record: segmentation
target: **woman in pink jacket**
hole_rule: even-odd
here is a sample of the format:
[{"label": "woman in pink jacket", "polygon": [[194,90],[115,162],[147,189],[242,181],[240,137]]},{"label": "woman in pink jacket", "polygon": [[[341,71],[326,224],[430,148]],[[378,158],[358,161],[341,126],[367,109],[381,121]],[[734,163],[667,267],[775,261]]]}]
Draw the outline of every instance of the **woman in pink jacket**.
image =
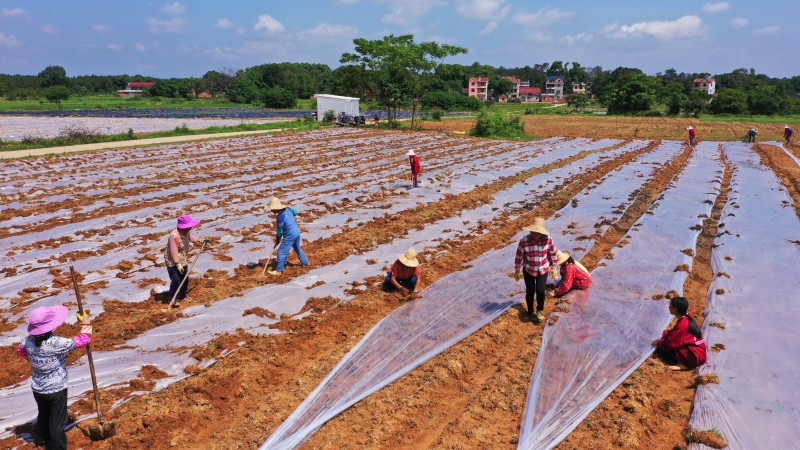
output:
[{"label": "woman in pink jacket", "polygon": [[560,281],[553,287],[555,296],[562,296],[574,289],[589,289],[592,279],[587,269],[581,264],[573,259],[569,251],[556,251],[557,260],[560,270]]},{"label": "woman in pink jacket", "polygon": [[670,300],[669,310],[678,320],[673,328],[662,333],[662,338],[653,342],[658,349],[672,354],[677,361],[675,365],[668,366],[672,370],[684,370],[693,369],[705,363],[707,359],[707,349],[699,326],[693,318],[687,314],[689,305],[688,300],[682,297],[675,297]]}]

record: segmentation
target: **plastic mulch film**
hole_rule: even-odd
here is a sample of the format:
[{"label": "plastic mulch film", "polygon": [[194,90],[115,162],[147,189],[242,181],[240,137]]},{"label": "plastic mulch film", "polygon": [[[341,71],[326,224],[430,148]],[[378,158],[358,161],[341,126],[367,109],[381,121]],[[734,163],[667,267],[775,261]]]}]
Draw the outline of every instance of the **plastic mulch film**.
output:
[{"label": "plastic mulch film", "polygon": [[[421,299],[402,306],[378,323],[342,360],[286,421],[262,445],[261,449],[290,449],[298,447],[323,424],[347,408],[407,373],[493,320],[511,306],[524,301],[524,286],[506,275],[512,272],[517,242],[504,248],[487,253],[472,262],[470,268],[444,277],[426,289]],[[558,248],[571,248],[587,243],[570,234],[562,234],[584,207],[594,212],[580,217],[593,225],[603,215],[611,215],[611,211],[645,180],[644,176],[654,171],[654,161],[667,161],[683,148],[679,143],[666,142],[653,151],[641,156],[607,176],[601,185],[593,185],[578,206],[565,208],[561,217],[547,222],[548,228],[553,235]],[[589,207],[598,203],[605,204],[605,208]]]},{"label": "plastic mulch film", "polygon": [[[772,170],[762,166],[758,155],[746,143],[729,143],[723,147],[732,171],[731,194],[722,214],[720,229],[712,253],[712,267],[717,277],[709,288],[703,333],[708,347],[721,343],[725,349],[719,352],[709,352],[708,363],[700,368],[700,374],[715,373],[720,383],[698,386],[690,425],[696,430],[716,429],[726,440],[730,449],[800,449],[800,345],[797,338],[797,318],[800,314],[798,295],[800,288],[800,225],[792,205],[792,200]],[[697,444],[691,444],[693,449],[708,448]]]},{"label": "plastic mulch film", "polygon": [[593,286],[587,291],[573,291],[568,294],[570,313],[558,314],[557,322],[548,321],[534,369],[522,422],[518,449],[547,449],[555,447],[609,394],[653,352],[652,341],[658,338],[671,319],[667,300],[660,300],[670,289],[681,293],[687,273],[677,268],[685,264],[684,270],[691,270],[692,258],[681,251],[687,249],[694,250],[702,219],[697,215],[710,214],[713,201],[718,194],[723,172],[718,143],[704,142],[699,144],[684,170],[675,177],[659,199],[624,238],[628,243],[620,249],[615,249],[613,259],[604,259],[593,273]]}]

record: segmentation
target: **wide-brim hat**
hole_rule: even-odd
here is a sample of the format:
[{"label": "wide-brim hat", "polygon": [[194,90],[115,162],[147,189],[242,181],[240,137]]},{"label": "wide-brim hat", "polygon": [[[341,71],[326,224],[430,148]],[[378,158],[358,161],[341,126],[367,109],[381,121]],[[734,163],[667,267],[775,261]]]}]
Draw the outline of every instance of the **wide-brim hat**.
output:
[{"label": "wide-brim hat", "polygon": [[534,232],[549,236],[550,232],[545,228],[545,219],[538,217],[533,219],[533,224],[530,226],[524,227],[523,230]]},{"label": "wide-brim hat", "polygon": [[278,198],[273,196],[269,203],[268,208],[270,210],[280,210],[286,208],[287,206],[282,204]]},{"label": "wide-brim hat", "polygon": [[410,150],[406,153],[406,155],[411,156],[411,155],[415,155],[414,150],[412,149]]},{"label": "wide-brim hat", "polygon": [[405,253],[398,256],[398,260],[403,264],[408,267],[415,267],[419,266],[419,261],[416,259],[417,253],[414,249],[408,249]]},{"label": "wide-brim hat", "polygon": [[30,335],[39,336],[54,330],[60,326],[65,320],[69,313],[67,308],[61,305],[49,306],[45,306],[34,309],[29,315],[27,330]]},{"label": "wide-brim hat", "polygon": [[787,124],[786,126],[785,124],[784,129],[789,129],[790,128]]},{"label": "wide-brim hat", "polygon": [[571,254],[569,251],[556,251],[557,260],[557,264],[561,264],[565,262],[570,258]]},{"label": "wide-brim hat", "polygon": [[690,126],[685,129],[688,130],[694,129],[692,128],[694,127]]},{"label": "wide-brim hat", "polygon": [[194,219],[188,215],[183,215],[178,218],[177,225],[177,229],[184,229],[191,228],[200,224],[202,221]]}]

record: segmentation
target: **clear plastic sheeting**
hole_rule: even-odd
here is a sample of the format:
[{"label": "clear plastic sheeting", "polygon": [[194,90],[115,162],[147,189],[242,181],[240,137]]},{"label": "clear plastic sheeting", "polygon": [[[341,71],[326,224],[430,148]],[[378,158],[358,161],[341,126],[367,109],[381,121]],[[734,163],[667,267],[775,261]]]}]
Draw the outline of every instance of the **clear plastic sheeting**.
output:
[{"label": "clear plastic sheeting", "polygon": [[688,272],[676,271],[677,266],[684,264],[691,268],[692,258],[680,251],[686,249],[694,250],[701,220],[697,215],[710,214],[713,202],[719,191],[723,168],[717,143],[703,141],[696,148],[686,167],[671,183],[659,199],[625,237],[628,243],[620,249],[614,249],[615,258],[603,260],[592,274],[593,286],[587,291],[573,291],[568,294],[570,313],[558,314],[558,322],[546,326],[533,374],[522,422],[518,449],[548,449],[556,446],[609,394],[653,352],[652,341],[658,338],[671,319],[666,300],[654,301],[672,289],[680,293]]},{"label": "clear plastic sheeting", "polygon": [[[512,305],[524,301],[524,286],[505,275],[512,273],[517,242],[504,248],[486,253],[472,262],[470,268],[444,277],[427,288],[420,299],[400,307],[376,325],[343,359],[286,421],[262,445],[262,449],[296,449],[324,423],[357,402],[417,367],[491,321]],[[668,141],[605,177],[601,184],[590,186],[577,206],[565,208],[560,217],[548,222],[547,227],[553,235],[558,248],[573,248],[587,243],[571,234],[564,234],[574,217],[594,223],[618,208],[619,199],[626,199],[653,171],[653,161],[666,161],[681,149],[680,145]],[[592,200],[600,201],[607,197],[600,208]],[[591,209],[591,213],[581,215],[582,208]],[[515,241],[523,236],[520,232]]]},{"label": "clear plastic sheeting", "polygon": [[[709,290],[703,333],[708,347],[721,342],[726,349],[718,353],[709,352],[708,363],[700,368],[699,373],[716,373],[721,383],[698,386],[690,425],[697,430],[716,429],[726,440],[730,449],[800,449],[800,344],[797,337],[797,319],[800,315],[800,224],[792,206],[792,200],[772,170],[761,165],[759,156],[746,143],[731,143],[723,145],[732,173],[731,192],[721,220],[725,225],[716,239],[712,255],[712,267],[716,274],[723,272],[729,276],[718,276],[712,283]],[[694,443],[690,449],[708,448]],[[724,329],[711,324],[723,324]]]}]

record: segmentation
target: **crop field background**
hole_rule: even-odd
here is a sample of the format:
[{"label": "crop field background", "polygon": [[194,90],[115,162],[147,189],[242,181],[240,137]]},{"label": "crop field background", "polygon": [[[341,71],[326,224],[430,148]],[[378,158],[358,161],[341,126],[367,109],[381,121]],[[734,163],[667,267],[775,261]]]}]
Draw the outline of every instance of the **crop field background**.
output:
[{"label": "crop field background", "polygon": [[[543,139],[524,142],[480,139],[447,134],[471,127],[469,119],[425,123],[426,132],[393,132],[370,129],[331,129],[2,162],[0,189],[0,338],[5,366],[0,375],[0,447],[29,448],[36,408],[29,387],[30,365],[14,351],[25,334],[26,315],[37,306],[63,304],[76,309],[68,268],[74,265],[95,327],[93,348],[108,419],[117,423],[117,436],[99,443],[88,440],[87,425],[96,421],[84,351],[70,354],[70,416],[79,423],[67,433],[74,448],[257,448],[268,441],[270,448],[685,448],[691,444],[686,429],[718,429],[734,448],[746,448],[758,433],[732,430],[710,418],[733,393],[754,388],[752,377],[736,378],[750,350],[740,336],[767,344],[776,337],[749,328],[747,302],[757,280],[747,271],[754,257],[759,268],[777,268],[767,255],[755,255],[747,243],[754,240],[789,259],[799,247],[800,150],[773,142],[754,145],[738,142],[747,124],[709,123],[687,119],[620,119],[611,117],[525,116],[526,130]],[[596,277],[592,290],[545,303],[546,323],[531,324],[524,311],[524,286],[510,278],[519,231],[537,216],[546,217],[557,248],[572,251]],[[707,371],[719,374],[720,385],[696,387],[694,372],[671,373],[651,351],[650,343],[669,322],[666,298],[678,293],[686,296],[711,348],[719,343]],[[203,221],[192,235],[211,239],[211,248],[200,254],[189,284],[189,298],[175,311],[169,311],[162,251],[176,218],[183,213]],[[273,195],[296,209],[310,265],[302,267],[293,253],[281,278],[261,275],[274,240],[274,217],[264,210]],[[426,289],[416,301],[380,289],[386,269],[410,246],[418,250]],[[792,442],[799,432],[786,416],[756,412],[748,422],[774,421],[779,442]],[[765,289],[784,314],[797,308],[782,300],[800,283],[796,273]],[[777,349],[760,365],[773,364],[775,373],[792,373],[792,346]],[[780,392],[797,392],[796,380],[780,376],[761,393],[767,404]],[[411,149],[422,157],[421,188],[411,190],[406,152]],[[766,235],[755,228],[760,215],[780,223],[782,232]],[[683,142],[686,124],[696,126],[700,142],[694,149]],[[776,141],[781,125],[761,124],[759,138]],[[56,333],[69,337],[77,331],[74,315]],[[761,306],[778,327],[792,327],[768,306]],[[793,397],[780,401],[780,407],[796,407]],[[583,381],[594,390],[570,391]]]}]

